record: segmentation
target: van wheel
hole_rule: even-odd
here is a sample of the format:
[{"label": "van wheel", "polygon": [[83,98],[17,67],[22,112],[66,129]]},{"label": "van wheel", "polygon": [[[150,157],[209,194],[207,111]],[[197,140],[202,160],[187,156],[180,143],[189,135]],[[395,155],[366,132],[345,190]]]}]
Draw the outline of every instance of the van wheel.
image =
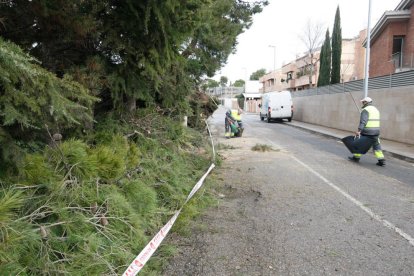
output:
[{"label": "van wheel", "polygon": [[269,113],[267,116],[267,123],[270,123],[271,120],[270,115]]},{"label": "van wheel", "polygon": [[292,117],[290,117],[289,119],[288,117],[288,122],[291,122],[292,121]]}]

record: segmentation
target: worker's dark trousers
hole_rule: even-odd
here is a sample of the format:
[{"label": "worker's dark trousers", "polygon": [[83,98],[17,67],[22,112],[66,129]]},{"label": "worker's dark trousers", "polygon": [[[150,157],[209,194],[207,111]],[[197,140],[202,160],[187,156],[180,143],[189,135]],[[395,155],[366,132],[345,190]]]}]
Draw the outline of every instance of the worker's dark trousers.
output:
[{"label": "worker's dark trousers", "polygon": [[[380,140],[379,136],[369,136],[369,137],[374,139],[375,141],[372,147],[374,152],[375,157],[379,160],[384,160],[384,156],[382,150],[380,142]],[[355,153],[354,156],[356,158],[362,158],[360,157],[364,154]]]}]

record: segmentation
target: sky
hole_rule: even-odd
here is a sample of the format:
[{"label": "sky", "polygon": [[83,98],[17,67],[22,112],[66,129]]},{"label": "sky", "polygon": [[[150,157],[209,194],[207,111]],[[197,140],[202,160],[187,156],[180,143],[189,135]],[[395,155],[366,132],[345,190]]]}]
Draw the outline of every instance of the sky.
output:
[{"label": "sky", "polygon": [[[309,20],[315,24],[321,24],[323,27],[322,40],[328,27],[331,35],[332,33],[336,9],[339,5],[343,38],[352,38],[357,36],[361,30],[367,28],[369,0],[269,0],[269,4],[261,13],[254,16],[252,26],[237,38],[238,43],[235,54],[230,55],[225,66],[215,75],[214,79],[218,81],[221,76],[226,76],[230,82],[240,79],[247,80],[253,72],[263,68],[268,72],[281,67],[285,64],[295,59],[297,55],[306,51],[306,46],[300,39]],[[401,0],[371,0],[371,29],[375,25],[385,11],[394,10]]]}]

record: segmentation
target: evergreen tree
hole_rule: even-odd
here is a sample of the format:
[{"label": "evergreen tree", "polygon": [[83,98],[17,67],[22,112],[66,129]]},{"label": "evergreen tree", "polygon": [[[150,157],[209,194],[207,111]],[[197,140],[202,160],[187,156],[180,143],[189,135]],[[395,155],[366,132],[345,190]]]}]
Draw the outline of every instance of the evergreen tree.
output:
[{"label": "evergreen tree", "polygon": [[33,142],[48,142],[47,131],[61,132],[77,126],[85,128],[92,123],[92,106],[97,99],[89,95],[89,91],[77,82],[66,76],[59,78],[39,66],[35,59],[24,53],[19,47],[0,38],[0,172],[8,166],[12,167],[19,156],[19,150],[16,145],[27,147]]},{"label": "evergreen tree", "polygon": [[260,69],[256,71],[251,74],[249,79],[252,80],[260,80],[258,79],[266,74],[266,69],[262,68],[263,69]]},{"label": "evergreen tree", "polygon": [[326,38],[321,48],[320,57],[319,55],[320,61],[320,63],[319,74],[317,82],[317,87],[324,86],[324,77],[323,73],[324,69],[324,62],[323,64],[325,54],[325,50]]},{"label": "evergreen tree", "polygon": [[328,85],[330,84],[331,72],[331,49],[330,40],[329,29],[327,29],[325,37],[325,40],[322,47],[320,57],[320,70],[318,80],[318,87]]},{"label": "evergreen tree", "polygon": [[228,78],[225,76],[221,76],[220,79],[220,86],[225,87],[228,82]]},{"label": "evergreen tree", "polygon": [[140,1],[78,0],[69,1],[61,0],[48,0],[38,1],[14,0],[0,6],[0,12],[6,20],[0,27],[0,35],[15,42],[40,60],[43,66],[60,76],[70,73],[78,81],[85,85],[102,98],[102,102],[106,109],[122,109],[126,107],[131,111],[135,109],[137,100],[150,104],[155,102],[165,106],[180,105],[179,101],[186,101],[188,95],[196,90],[197,85],[203,75],[212,76],[226,62],[227,58],[235,49],[237,36],[251,26],[253,14],[260,12],[267,1],[262,0],[253,2],[234,0],[222,0],[160,1],[144,0]]},{"label": "evergreen tree", "polygon": [[202,91],[206,92],[208,88],[214,88],[219,87],[220,83],[213,79],[206,79],[205,81],[204,79],[200,86],[202,90]]},{"label": "evergreen tree", "polygon": [[335,16],[335,20],[332,35],[332,65],[331,80],[331,84],[335,84],[340,82],[341,78],[340,76],[341,72],[341,65],[342,43],[342,35],[340,17],[340,12],[339,7],[338,5]]},{"label": "evergreen tree", "polygon": [[244,87],[245,85],[245,81],[241,79],[239,79],[235,81],[233,85],[235,87]]}]

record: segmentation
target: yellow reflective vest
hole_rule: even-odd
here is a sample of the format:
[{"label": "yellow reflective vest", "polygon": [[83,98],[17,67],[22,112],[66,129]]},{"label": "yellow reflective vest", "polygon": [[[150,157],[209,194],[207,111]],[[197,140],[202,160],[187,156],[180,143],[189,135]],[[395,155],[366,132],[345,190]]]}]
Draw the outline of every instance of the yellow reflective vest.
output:
[{"label": "yellow reflective vest", "polygon": [[232,109],[231,111],[231,115],[235,120],[240,121],[241,121],[241,114],[239,114],[238,110]]},{"label": "yellow reflective vest", "polygon": [[361,112],[361,119],[360,126],[361,134],[366,135],[379,135],[380,133],[380,114],[379,110],[375,107],[371,105],[367,105],[369,106],[364,107]]}]

